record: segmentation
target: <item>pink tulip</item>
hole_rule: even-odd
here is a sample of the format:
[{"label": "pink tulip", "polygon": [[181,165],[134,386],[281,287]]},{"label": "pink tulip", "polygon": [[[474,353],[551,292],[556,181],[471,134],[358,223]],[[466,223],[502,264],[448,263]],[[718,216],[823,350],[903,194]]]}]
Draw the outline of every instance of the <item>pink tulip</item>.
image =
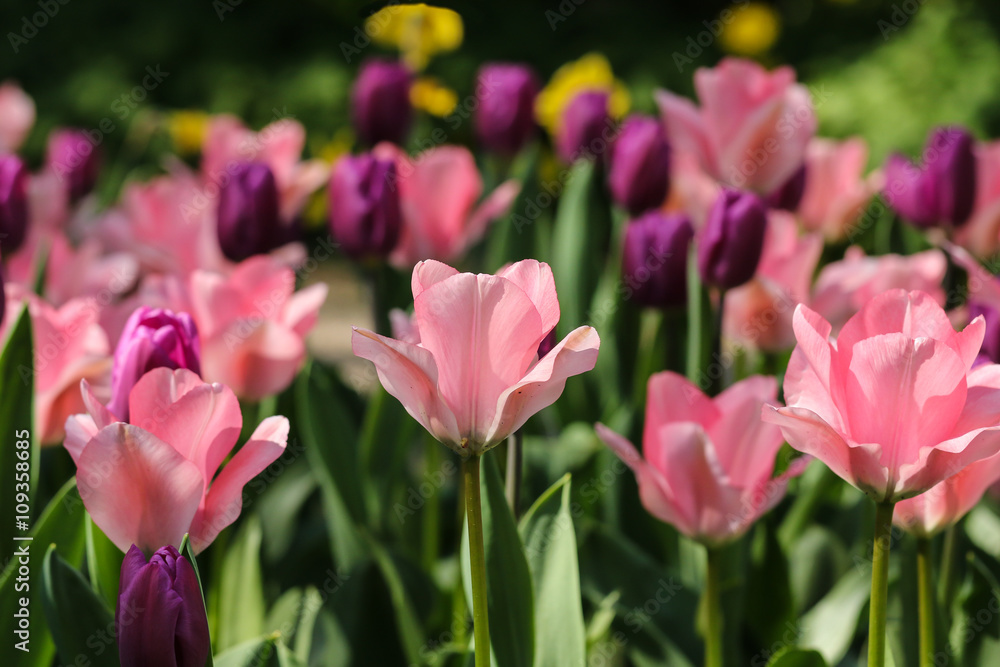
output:
[{"label": "pink tulip", "polygon": [[895,289],[875,297],[845,324],[836,340],[830,341],[831,324],[802,304],[796,310],[793,324],[798,344],[793,353],[785,377],[784,393],[788,407],[765,406],[762,419],[779,426],[790,445],[825,462],[836,474],[881,503],[891,503],[923,493],[970,464],[1000,452],[1000,427],[996,409],[1000,396],[997,367],[987,364],[971,370],[982,343],[985,325],[981,316],[957,334],[941,306],[929,294]]},{"label": "pink tulip", "polygon": [[930,250],[907,256],[902,256],[894,254],[868,257],[861,248],[852,246],[846,252],[844,259],[830,264],[823,268],[816,280],[810,307],[831,323],[833,333],[839,332],[842,326],[869,301],[876,296],[891,289],[900,288],[909,291],[917,290],[929,294],[935,302],[942,306],[945,302],[945,295],[941,285],[948,265],[942,251]]},{"label": "pink tulip", "polygon": [[106,335],[98,323],[99,305],[95,299],[73,298],[57,309],[21,285],[8,282],[5,286],[6,306],[5,318],[0,325],[0,340],[5,339],[22,306],[26,303],[32,324],[34,348],[34,367],[24,370],[31,373],[34,384],[35,421],[41,443],[47,445],[58,444],[63,438],[63,426],[68,416],[80,411],[83,407],[78,391],[80,380],[84,379],[93,383],[96,394],[105,402],[110,396],[111,351]]},{"label": "pink tulip", "polygon": [[867,145],[862,138],[852,138],[839,142],[827,139],[813,138],[806,148],[806,178],[805,189],[797,211],[806,229],[822,232],[828,240],[841,240],[863,212],[865,204],[881,186],[880,176],[864,179],[864,172],[868,155]]},{"label": "pink tulip", "polygon": [[546,263],[528,259],[509,266],[494,275],[464,273],[432,259],[417,264],[412,273],[415,319],[419,344],[397,340],[355,327],[352,339],[353,353],[374,363],[382,386],[402,403],[408,412],[437,439],[460,454],[482,454],[522,426],[529,417],[555,401],[563,391],[566,379],[594,368],[600,343],[597,331],[587,325],[574,330],[541,359],[537,358],[538,346],[559,321],[559,308],[552,271]]},{"label": "pink tulip", "polygon": [[974,152],[976,163],[976,191],[972,214],[966,224],[957,230],[955,238],[957,243],[981,258],[992,257],[1000,250],[1000,141],[975,145]]},{"label": "pink tulip", "polygon": [[244,485],[284,453],[289,429],[288,419],[278,416],[265,419],[231,460],[216,474],[239,438],[243,421],[238,400],[227,386],[206,383],[190,370],[158,368],[144,375],[133,388],[129,397],[130,423],[119,422],[91,392],[85,380],[80,387],[88,414],[75,414],[66,421],[66,447],[77,466],[77,481],[83,503],[96,524],[124,553],[133,543],[148,554],[167,544],[178,548],[185,533],[189,533],[194,552],[200,552],[240,515]]},{"label": "pink tulip", "polygon": [[725,297],[724,331],[727,337],[746,345],[752,345],[765,351],[781,351],[794,347],[795,339],[792,329],[792,316],[795,306],[800,303],[808,303],[812,278],[823,249],[823,239],[817,234],[807,234],[800,237],[794,217],[787,212],[771,210],[769,214],[763,252],[754,278],[748,283],[728,291]]},{"label": "pink tulip", "polygon": [[209,124],[203,149],[202,171],[210,189],[217,188],[232,176],[242,162],[261,162],[270,167],[278,188],[280,216],[287,221],[292,220],[304,207],[308,196],[326,183],[330,171],[322,160],[301,161],[301,156],[305,143],[305,130],[301,124],[290,118],[281,118],[256,133],[246,128],[238,118],[223,114],[214,117]]},{"label": "pink tulip", "polygon": [[411,158],[393,144],[383,143],[375,147],[373,154],[380,159],[390,159],[396,161],[397,177],[391,187],[398,187],[401,199],[402,227],[398,244],[391,256],[393,263],[405,269],[424,259],[455,260],[484,235],[490,222],[500,217],[509,209],[520,189],[520,184],[512,180],[502,184],[476,206],[484,186],[472,155],[465,147],[439,145]]},{"label": "pink tulip", "polygon": [[803,163],[807,144],[815,132],[816,120],[808,90],[795,82],[795,72],[787,66],[770,71],[751,61],[727,57],[716,68],[699,68],[694,74],[694,83],[701,105],[700,109],[687,99],[662,90],[655,93],[672,149],[695,156],[703,169],[724,184],[739,188],[749,188],[766,195],[781,187]]},{"label": "pink tulip", "polygon": [[35,103],[15,82],[7,81],[0,85],[0,153],[13,153],[19,148],[30,131],[35,122]]},{"label": "pink tulip", "polygon": [[783,442],[779,429],[758,419],[759,410],[777,397],[777,383],[774,377],[753,376],[735,384],[712,400],[684,377],[669,371],[653,374],[649,379],[641,457],[627,439],[601,424],[596,425],[598,435],[636,474],[642,504],[653,516],[672,525],[690,538],[711,545],[723,544],[742,536],[751,525],[784,498],[788,480],[802,472],[809,461],[808,456],[797,459],[784,474],[772,479],[777,453]]}]

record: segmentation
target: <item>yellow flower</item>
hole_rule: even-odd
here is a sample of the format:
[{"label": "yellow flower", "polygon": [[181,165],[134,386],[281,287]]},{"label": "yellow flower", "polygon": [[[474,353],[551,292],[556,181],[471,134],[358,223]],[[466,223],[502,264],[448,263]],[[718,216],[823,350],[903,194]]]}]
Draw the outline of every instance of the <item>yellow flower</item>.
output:
[{"label": "yellow flower", "polygon": [[609,112],[612,117],[619,118],[626,114],[630,106],[630,97],[623,83],[615,79],[610,65],[605,57],[598,53],[590,53],[576,61],[565,64],[556,71],[547,85],[536,98],[535,113],[538,121],[553,137],[557,134],[561,125],[563,113],[570,102],[578,93],[589,90],[609,91]]},{"label": "yellow flower", "polygon": [[780,32],[780,19],[776,11],[768,4],[754,2],[735,10],[731,19],[724,27],[719,38],[721,47],[727,52],[747,56],[756,56],[767,52],[774,44]]},{"label": "yellow flower", "polygon": [[385,7],[369,17],[365,23],[364,30],[376,43],[399,49],[406,64],[416,71],[423,70],[432,55],[456,49],[463,41],[464,27],[460,15],[452,10],[420,4],[398,4]]},{"label": "yellow flower", "polygon": [[458,100],[456,92],[442,84],[437,79],[430,77],[419,77],[412,85],[410,89],[410,99],[414,108],[422,110],[434,116],[445,117],[449,115],[457,105]]},{"label": "yellow flower", "polygon": [[170,113],[167,119],[167,129],[175,149],[180,155],[192,155],[197,153],[202,147],[209,118],[208,114],[202,111],[194,110],[181,110]]}]

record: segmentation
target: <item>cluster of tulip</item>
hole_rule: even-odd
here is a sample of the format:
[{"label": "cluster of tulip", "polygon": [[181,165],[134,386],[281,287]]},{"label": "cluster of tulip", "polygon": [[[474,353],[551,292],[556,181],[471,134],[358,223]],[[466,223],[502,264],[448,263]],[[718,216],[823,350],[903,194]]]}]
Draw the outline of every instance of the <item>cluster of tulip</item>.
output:
[{"label": "cluster of tulip", "polygon": [[[31,584],[51,628],[50,649],[67,663],[93,649],[85,633],[67,631],[68,601],[114,615],[120,664],[201,666],[212,658],[241,665],[268,646],[284,666],[331,659],[310,647],[317,610],[294,651],[258,617],[250,624],[264,635],[247,654],[204,601],[224,603],[225,594],[204,595],[196,560],[243,513],[249,484],[282,458],[298,436],[305,440],[311,484],[286,517],[290,529],[312,490],[320,487],[334,563],[350,576],[371,562],[390,591],[402,653],[411,663],[443,664],[452,654],[500,664],[581,665],[598,640],[635,621],[611,572],[607,589],[590,580],[593,618],[585,628],[580,566],[597,548],[575,543],[582,515],[566,478],[557,480],[520,520],[519,494],[538,482],[521,473],[533,451],[562,448],[576,421],[585,424],[588,464],[613,451],[636,477],[612,482],[617,504],[642,507],[671,531],[661,556],[695,564],[706,667],[729,665],[742,631],[725,594],[728,579],[744,580],[751,564],[744,537],[754,529],[780,562],[821,512],[849,502],[830,498],[837,476],[875,501],[867,665],[885,665],[892,525],[914,535],[919,565],[919,663],[940,665],[941,618],[952,616],[953,585],[937,599],[930,587],[938,535],[946,532],[941,577],[955,578],[955,526],[1000,479],[1000,284],[981,263],[1000,249],[1000,144],[978,144],[963,128],[937,128],[917,164],[898,154],[868,175],[865,141],[818,138],[810,94],[792,71],[732,58],[694,73],[698,102],[658,90],[659,117],[629,112],[629,96],[601,56],[590,55],[557,71],[545,87],[528,65],[495,62],[479,69],[471,107],[481,161],[437,127],[415,155],[406,146],[418,114],[414,63],[374,58],[363,63],[351,91],[353,122],[361,153],[305,160],[306,130],[292,119],[279,119],[256,133],[228,114],[207,118],[197,168],[171,156],[162,175],[126,184],[117,200],[102,208],[93,192],[102,175],[101,153],[85,130],[61,129],[50,134],[44,165],[32,172],[17,152],[34,123],[34,102],[14,83],[0,85],[1,428],[30,431],[34,445],[29,485],[0,487],[22,506],[48,499],[46,512],[3,510],[2,537],[29,530],[14,514],[34,517],[33,535],[54,544]],[[423,510],[425,588],[444,589],[463,625],[471,604],[473,634],[431,652],[400,561],[411,533],[388,534],[378,513],[405,492],[405,460],[416,438],[385,393],[461,461],[463,529],[455,552],[440,556],[439,499]],[[308,356],[305,343],[329,291],[321,282],[302,288],[316,255],[335,249],[373,281],[375,327],[352,329],[353,353],[373,364],[379,382],[361,420],[350,414],[366,400]],[[789,641],[758,664],[837,664],[852,646],[853,625],[845,643]],[[656,639],[663,660],[694,663],[690,623]],[[329,239],[318,239],[303,221],[315,203],[326,204]],[[15,562],[0,575],[0,607],[14,609]],[[589,531],[616,530],[617,508],[587,518]],[[241,531],[235,563],[258,558]],[[776,636],[767,620],[759,622],[758,642]],[[63,450],[75,466],[69,476],[53,452]],[[2,444],[0,456],[13,467],[18,452]],[[423,464],[432,473],[440,455],[428,449]],[[507,451],[502,480],[494,448]],[[629,440],[641,434],[641,455]]]}]

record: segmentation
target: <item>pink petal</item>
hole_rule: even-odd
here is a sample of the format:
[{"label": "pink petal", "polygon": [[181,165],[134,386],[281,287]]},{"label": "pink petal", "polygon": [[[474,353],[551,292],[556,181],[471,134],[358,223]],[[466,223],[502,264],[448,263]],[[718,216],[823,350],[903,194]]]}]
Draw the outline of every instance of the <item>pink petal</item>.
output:
[{"label": "pink petal", "polygon": [[95,424],[94,419],[88,414],[75,414],[66,419],[64,447],[71,457],[75,464],[77,464],[85,446],[100,430]]},{"label": "pink petal", "polygon": [[532,259],[527,259],[512,264],[498,271],[496,275],[511,281],[523,290],[535,306],[542,320],[542,330],[546,332],[551,331],[558,323],[560,315],[559,304],[552,272],[548,264]]},{"label": "pink petal", "polygon": [[714,402],[684,376],[670,371],[664,371],[650,376],[647,385],[647,398],[645,416],[645,427],[643,440],[644,454],[649,460],[657,460],[661,458],[654,448],[658,446],[659,440],[656,435],[664,424],[678,422],[694,422],[704,425],[712,424],[720,418],[720,411]]},{"label": "pink petal", "polygon": [[284,325],[297,335],[303,338],[312,330],[318,320],[320,310],[328,295],[328,285],[324,283],[317,283],[294,293],[287,301],[281,318]]},{"label": "pink petal", "polygon": [[226,333],[202,344],[202,369],[206,379],[226,385],[244,399],[255,401],[280,392],[289,386],[305,361],[306,349],[302,338],[293,331],[273,321],[265,320],[253,327],[245,321],[237,321]]},{"label": "pink petal", "polygon": [[959,520],[977,504],[987,489],[1000,478],[1000,453],[971,464],[956,474],[921,494],[897,503],[892,520],[897,525],[921,537],[929,537]]},{"label": "pink petal", "polygon": [[961,415],[953,430],[953,436],[971,431],[996,425],[1000,414],[1000,364],[984,364],[972,370],[967,377],[968,390],[964,407]]},{"label": "pink petal", "polygon": [[665,129],[672,148],[681,153],[685,153],[695,157],[702,168],[713,174],[717,173],[717,157],[706,132],[700,112],[693,102],[664,90],[657,90],[654,94]]},{"label": "pink petal", "polygon": [[117,547],[125,551],[134,543],[144,551],[151,552],[165,545],[179,546],[184,533],[188,531],[201,499],[204,482],[196,465],[183,458],[174,448],[138,427],[117,422],[99,431],[84,449],[78,461],[77,480],[81,497],[87,510],[97,524]]},{"label": "pink petal", "polygon": [[997,454],[1000,450],[1000,425],[974,430],[921,450],[917,461],[901,466],[897,491],[897,498],[905,498],[922,493],[939,483],[960,472],[971,464]]},{"label": "pink petal", "polygon": [[521,190],[521,183],[512,179],[501,184],[482,200],[470,215],[466,225],[466,235],[462,249],[466,249],[484,236],[490,223],[504,216],[515,202]]},{"label": "pink petal", "polygon": [[34,101],[14,82],[8,81],[0,85],[0,153],[13,153],[19,148],[30,131],[34,123],[36,111]]},{"label": "pink petal", "polygon": [[742,489],[753,489],[762,481],[770,478],[774,468],[775,458],[784,440],[780,430],[777,426],[761,421],[761,408],[767,403],[777,399],[777,382],[775,377],[753,376],[733,385],[715,398],[714,402],[720,416],[714,423],[706,426],[710,440],[731,484]]},{"label": "pink petal", "polygon": [[411,287],[414,300],[427,289],[438,283],[459,273],[459,271],[446,264],[433,259],[418,262],[414,267],[411,278]]}]

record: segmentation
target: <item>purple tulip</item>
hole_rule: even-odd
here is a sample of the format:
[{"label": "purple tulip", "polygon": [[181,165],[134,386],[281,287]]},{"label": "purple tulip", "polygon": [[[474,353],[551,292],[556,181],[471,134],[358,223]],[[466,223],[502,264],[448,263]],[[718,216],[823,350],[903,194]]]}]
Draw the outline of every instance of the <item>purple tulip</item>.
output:
[{"label": "purple tulip", "polygon": [[753,277],[761,256],[767,223],[765,204],[759,197],[749,192],[724,188],[711,208],[699,241],[698,256],[698,268],[703,281],[723,289],[728,289],[744,284]]},{"label": "purple tulip", "polygon": [[982,315],[985,321],[985,334],[979,356],[981,362],[1000,363],[1000,311],[990,305],[970,299],[968,304],[970,320]]},{"label": "purple tulip", "polygon": [[885,168],[886,183],[884,192],[889,205],[904,218],[918,227],[929,227],[940,224],[961,225],[970,217],[975,199],[976,185],[976,162],[973,150],[973,137],[964,129],[953,127],[936,128],[929,137],[924,152],[923,164],[918,166],[899,154],[893,154],[888,158]]},{"label": "purple tulip", "polygon": [[396,178],[396,167],[393,161],[379,159],[369,154],[357,156],[344,156],[337,161],[331,176],[329,219],[331,232],[347,255],[356,259],[387,256],[395,247],[399,237],[401,222],[399,190],[394,185]]},{"label": "purple tulip", "polygon": [[77,201],[93,189],[98,177],[100,165],[100,157],[98,149],[90,140],[84,131],[72,129],[61,129],[53,132],[49,138],[47,150],[47,164],[66,187],[71,201]]},{"label": "purple tulip", "polygon": [[4,271],[0,270],[0,325],[2,325],[5,316],[6,308],[5,283],[3,276],[3,272]]},{"label": "purple tulip", "polygon": [[115,351],[112,372],[112,397],[108,407],[111,413],[124,422],[129,420],[129,394],[132,388],[145,373],[157,368],[164,367],[172,369],[185,368],[200,375],[200,343],[196,325],[188,312],[175,313],[169,310],[142,306],[132,313],[125,325]]},{"label": "purple tulip", "polygon": [[277,186],[271,169],[264,163],[247,162],[236,165],[230,178],[220,189],[217,213],[217,229],[220,246],[225,256],[236,263],[253,255],[265,253],[291,240],[291,227],[280,220]]},{"label": "purple tulip", "polygon": [[533,71],[525,65],[494,63],[485,65],[480,69],[477,77],[476,100],[478,104],[475,117],[475,128],[480,142],[486,149],[505,155],[515,155],[535,133],[534,106],[535,98],[539,90],[539,83]]},{"label": "purple tulip", "polygon": [[586,91],[578,94],[570,101],[563,113],[560,127],[556,141],[558,153],[565,162],[570,163],[580,158],[599,154],[607,149],[607,143],[611,138],[610,133],[605,135],[606,130],[611,127],[611,120],[608,111],[609,94],[601,91]]},{"label": "purple tulip", "polygon": [[166,546],[157,550],[148,561],[140,549],[133,544],[125,556],[121,568],[119,594],[115,621],[121,667],[204,667],[211,649],[207,618],[197,576],[191,563],[172,546]]},{"label": "purple tulip", "polygon": [[625,233],[622,262],[623,283],[631,292],[631,298],[641,305],[660,308],[686,304],[688,250],[694,235],[693,227],[687,215],[676,213],[666,214],[658,211],[651,211],[628,223]]},{"label": "purple tulip", "polygon": [[352,90],[353,122],[356,130],[364,142],[370,146],[386,140],[400,145],[405,141],[412,121],[412,106],[410,100],[411,72],[399,62],[372,58],[362,65]]},{"label": "purple tulip", "polygon": [[669,186],[670,150],[663,127],[660,122],[650,116],[634,115],[625,121],[610,153],[609,174],[609,186],[615,201],[634,216],[650,209],[659,207],[666,198]]},{"label": "purple tulip", "polygon": [[14,155],[0,155],[0,250],[5,254],[15,253],[23,243],[27,234],[28,218],[28,182],[29,176],[27,168],[20,158]]},{"label": "purple tulip", "polygon": [[770,208],[791,211],[795,211],[798,207],[804,192],[807,177],[805,163],[791,175],[788,180],[777,189],[770,193],[766,198],[766,203]]}]

